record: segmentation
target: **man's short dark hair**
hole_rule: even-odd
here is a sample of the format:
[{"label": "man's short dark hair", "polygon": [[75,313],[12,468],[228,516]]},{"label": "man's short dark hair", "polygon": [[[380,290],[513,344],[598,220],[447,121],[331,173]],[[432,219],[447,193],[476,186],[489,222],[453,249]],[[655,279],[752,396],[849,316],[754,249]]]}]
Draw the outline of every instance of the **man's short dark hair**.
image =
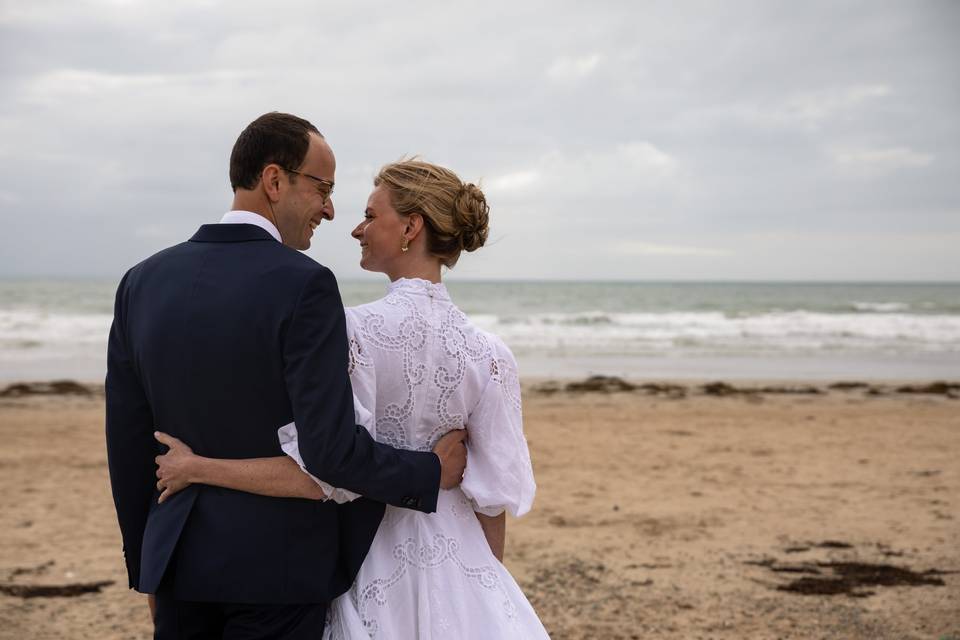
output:
[{"label": "man's short dark hair", "polygon": [[309,146],[309,136],[311,132],[322,136],[315,126],[306,120],[290,114],[271,112],[259,117],[248,125],[237,139],[232,151],[230,161],[230,180],[234,193],[239,189],[251,190],[256,187],[263,169],[267,164],[276,164],[286,169],[297,169],[302,165]]}]

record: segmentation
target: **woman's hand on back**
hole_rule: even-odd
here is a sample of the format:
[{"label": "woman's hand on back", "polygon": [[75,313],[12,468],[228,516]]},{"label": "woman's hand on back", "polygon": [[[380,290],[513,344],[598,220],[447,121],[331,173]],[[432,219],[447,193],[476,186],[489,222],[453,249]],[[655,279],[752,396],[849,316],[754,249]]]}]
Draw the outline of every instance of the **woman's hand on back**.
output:
[{"label": "woman's hand on back", "polygon": [[154,433],[155,439],[170,448],[166,453],[155,458],[157,466],[157,489],[161,491],[158,502],[162,503],[171,496],[184,489],[194,482],[193,477],[195,468],[200,458],[194,453],[190,447],[180,440],[168,434],[158,431]]}]

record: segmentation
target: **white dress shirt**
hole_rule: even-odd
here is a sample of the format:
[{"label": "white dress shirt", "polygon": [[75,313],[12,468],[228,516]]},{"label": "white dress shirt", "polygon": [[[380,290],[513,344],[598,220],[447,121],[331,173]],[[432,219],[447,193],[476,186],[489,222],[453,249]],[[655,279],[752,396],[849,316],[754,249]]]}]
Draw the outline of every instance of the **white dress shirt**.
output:
[{"label": "white dress shirt", "polygon": [[259,214],[252,212],[240,210],[235,210],[227,212],[221,219],[219,223],[239,224],[250,224],[255,225],[267,231],[275,239],[279,242],[282,242],[281,236],[276,226],[267,219]]}]

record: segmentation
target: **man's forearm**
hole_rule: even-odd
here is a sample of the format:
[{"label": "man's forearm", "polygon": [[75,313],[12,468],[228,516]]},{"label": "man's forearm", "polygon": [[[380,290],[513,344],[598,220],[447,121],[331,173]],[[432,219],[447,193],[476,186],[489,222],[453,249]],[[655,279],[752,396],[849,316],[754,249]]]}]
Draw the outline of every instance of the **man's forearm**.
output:
[{"label": "man's forearm", "polygon": [[283,348],[285,375],[293,416],[298,428],[298,448],[306,469],[314,476],[332,485],[390,505],[430,512],[435,511],[441,470],[437,457],[428,452],[398,450],[377,442],[365,428],[356,426],[353,394],[348,375],[349,359],[345,317],[336,281],[328,269],[321,267],[306,282],[288,328]]},{"label": "man's forearm", "polygon": [[295,497],[319,500],[324,498],[325,494],[315,481],[302,471],[295,461],[286,456],[248,459],[217,459],[197,456],[190,477],[191,483],[212,485],[272,497]]}]

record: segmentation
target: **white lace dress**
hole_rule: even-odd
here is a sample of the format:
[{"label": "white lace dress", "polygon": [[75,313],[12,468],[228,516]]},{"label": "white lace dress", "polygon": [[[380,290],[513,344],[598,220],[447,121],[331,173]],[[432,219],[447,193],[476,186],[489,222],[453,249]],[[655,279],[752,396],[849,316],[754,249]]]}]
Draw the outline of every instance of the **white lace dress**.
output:
[{"label": "white lace dress", "polygon": [[[440,492],[436,513],[428,514],[389,506],[352,589],[332,603],[324,638],[446,639],[548,638],[542,623],[510,574],[492,554],[474,512],[496,515],[507,509],[514,517],[528,512],[536,490],[528,448],[522,430],[520,389],[516,363],[510,351],[498,338],[475,327],[452,302],[444,286],[417,279],[401,279],[390,284],[387,296],[375,302],[347,309],[347,327],[350,344],[350,372],[359,422],[368,428],[377,440],[399,448],[429,451],[444,433],[468,426],[468,462],[461,488]],[[297,447],[295,424],[280,429],[282,449],[303,466]],[[318,481],[338,503],[356,496]]]}]

